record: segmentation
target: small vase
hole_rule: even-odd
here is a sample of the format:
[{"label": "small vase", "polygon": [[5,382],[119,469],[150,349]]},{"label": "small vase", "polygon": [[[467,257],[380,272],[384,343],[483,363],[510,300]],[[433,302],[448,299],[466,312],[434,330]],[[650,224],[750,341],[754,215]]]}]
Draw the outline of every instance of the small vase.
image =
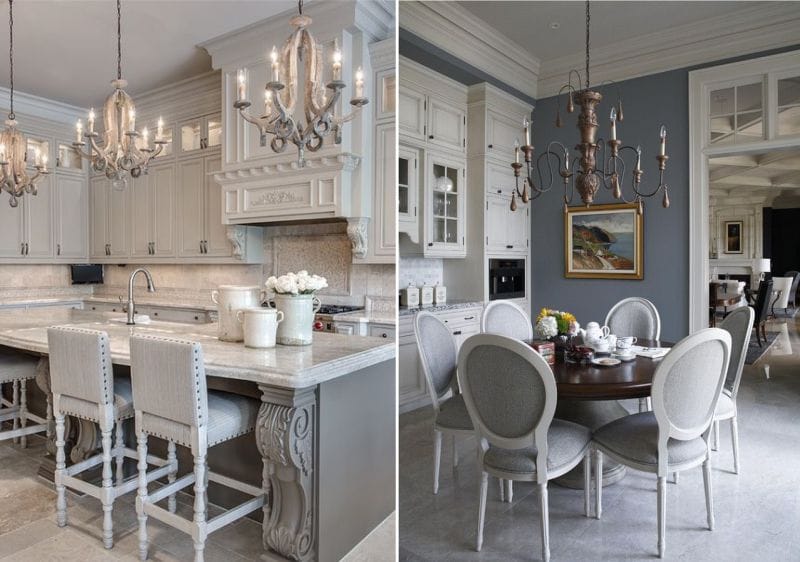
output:
[{"label": "small vase", "polygon": [[274,294],[274,305],[278,310],[283,312],[284,318],[277,328],[276,340],[278,344],[300,346],[312,344],[314,316],[321,304],[318,298],[312,294],[293,295],[289,294]]}]

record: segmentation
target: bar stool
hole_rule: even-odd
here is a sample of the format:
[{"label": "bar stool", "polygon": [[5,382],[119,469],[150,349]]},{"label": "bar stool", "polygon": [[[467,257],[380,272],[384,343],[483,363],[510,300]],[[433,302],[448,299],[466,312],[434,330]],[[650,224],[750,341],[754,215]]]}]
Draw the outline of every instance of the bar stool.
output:
[{"label": "bar stool", "polygon": [[[12,430],[0,431],[0,441],[11,439],[20,440],[22,448],[27,447],[27,436],[36,433],[45,432],[49,435],[49,421],[52,416],[52,405],[49,395],[47,399],[47,410],[46,419],[32,413],[27,409],[27,382],[36,378],[36,371],[39,360],[35,357],[13,353],[1,353],[0,358],[0,384],[13,383],[12,400],[10,401],[3,399],[0,405],[0,423],[7,421],[13,421]],[[36,421],[36,425],[27,426],[29,420]]]},{"label": "bar stool", "polygon": [[[139,522],[139,552],[141,560],[147,560],[148,544],[146,524],[148,515],[189,535],[194,541],[195,562],[202,562],[206,539],[209,534],[264,506],[267,497],[263,489],[208,471],[206,458],[208,448],[253,431],[256,423],[260,401],[224,392],[207,390],[202,350],[199,343],[144,335],[133,335],[130,340],[134,408],[139,457],[139,489],[136,506]],[[194,462],[193,471],[153,493],[148,492],[149,473],[144,459],[147,453],[147,441],[149,434],[190,448]],[[209,480],[252,496],[249,500],[207,521],[206,488]],[[194,484],[193,520],[187,520],[156,505],[163,498]]]},{"label": "bar stool", "polygon": [[[138,477],[124,481],[123,467],[125,457],[160,467],[147,475],[151,479],[167,476],[173,481],[178,470],[174,444],[170,445],[167,460],[151,456],[141,460],[136,450],[125,447],[122,422],[134,416],[130,378],[113,374],[108,335],[101,331],[68,327],[53,327],[48,329],[51,385],[56,425],[56,459],[55,482],[57,494],[57,523],[61,528],[67,524],[66,487],[89,495],[100,500],[103,507],[103,545],[109,549],[113,547],[113,527],[112,512],[115,499],[138,488]],[[65,461],[65,418],[68,415],[98,423],[101,431],[102,452],[67,468]],[[102,483],[99,487],[76,476],[94,467],[102,463]],[[116,486],[112,481],[112,456],[116,461]],[[112,432],[116,427],[116,441],[112,449]],[[174,511],[174,497],[170,503]]]}]

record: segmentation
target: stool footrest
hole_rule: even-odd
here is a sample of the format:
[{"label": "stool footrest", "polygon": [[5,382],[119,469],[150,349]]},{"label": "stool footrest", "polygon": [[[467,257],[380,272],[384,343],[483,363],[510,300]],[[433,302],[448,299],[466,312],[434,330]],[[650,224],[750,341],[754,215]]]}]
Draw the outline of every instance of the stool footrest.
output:
[{"label": "stool footrest", "polygon": [[[177,492],[194,483],[195,479],[193,473],[190,473],[172,483],[163,486],[154,492],[152,493],[148,493],[148,501],[154,503],[155,503],[167,496]],[[157,472],[170,468],[168,467],[164,467],[152,472]],[[168,471],[162,473],[162,476],[168,474]],[[148,472],[148,481],[150,476]]]},{"label": "stool footrest", "polygon": [[254,496],[258,496],[264,494],[263,488],[245,483],[217,473],[209,471],[208,474],[208,480],[235,490]]},{"label": "stool footrest", "polygon": [[234,508],[228,510],[207,522],[207,532],[212,533],[220,528],[229,524],[262,507],[265,503],[265,498],[266,494],[262,493],[259,497],[255,497],[241,504]]},{"label": "stool footrest", "polygon": [[4,431],[0,431],[0,441],[1,441],[47,431],[47,424],[38,424],[36,425],[29,425],[24,428],[20,428]]}]

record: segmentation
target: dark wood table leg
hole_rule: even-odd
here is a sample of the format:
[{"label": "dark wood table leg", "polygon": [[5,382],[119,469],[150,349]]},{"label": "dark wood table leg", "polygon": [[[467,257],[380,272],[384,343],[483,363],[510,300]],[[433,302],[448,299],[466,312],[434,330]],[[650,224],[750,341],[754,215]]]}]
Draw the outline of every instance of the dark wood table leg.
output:
[{"label": "dark wood table leg", "polygon": [[[593,431],[610,422],[630,414],[617,400],[600,400],[596,401],[584,400],[576,401],[559,399],[555,414],[556,418],[577,423],[589,428]],[[603,477],[602,482],[603,486],[614,484],[625,476],[626,467],[605,457],[603,468]],[[584,489],[583,470],[582,463],[569,472],[553,481],[562,486],[575,489]]]}]

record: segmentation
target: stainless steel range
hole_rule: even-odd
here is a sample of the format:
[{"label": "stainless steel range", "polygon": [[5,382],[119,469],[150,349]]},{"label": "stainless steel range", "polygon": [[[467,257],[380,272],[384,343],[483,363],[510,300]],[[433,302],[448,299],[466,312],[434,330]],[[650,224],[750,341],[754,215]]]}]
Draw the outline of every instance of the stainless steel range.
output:
[{"label": "stainless steel range", "polygon": [[322,305],[315,316],[314,329],[316,331],[333,333],[335,331],[334,324],[334,318],[336,315],[363,309],[364,307],[343,305]]}]

